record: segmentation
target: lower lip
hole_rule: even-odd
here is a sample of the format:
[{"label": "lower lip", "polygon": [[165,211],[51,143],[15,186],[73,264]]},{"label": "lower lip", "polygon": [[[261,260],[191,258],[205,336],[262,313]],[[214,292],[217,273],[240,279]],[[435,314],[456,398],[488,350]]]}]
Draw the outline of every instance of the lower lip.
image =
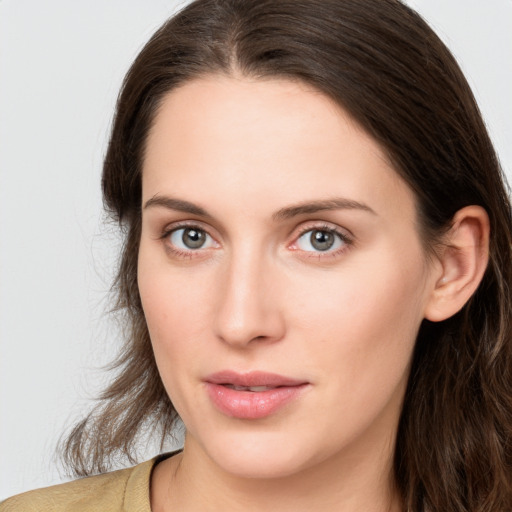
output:
[{"label": "lower lip", "polygon": [[306,384],[280,387],[259,392],[243,391],[235,390],[222,385],[207,383],[207,390],[211,400],[220,411],[228,416],[241,419],[260,419],[272,415],[281,409],[300,395],[308,385]]}]

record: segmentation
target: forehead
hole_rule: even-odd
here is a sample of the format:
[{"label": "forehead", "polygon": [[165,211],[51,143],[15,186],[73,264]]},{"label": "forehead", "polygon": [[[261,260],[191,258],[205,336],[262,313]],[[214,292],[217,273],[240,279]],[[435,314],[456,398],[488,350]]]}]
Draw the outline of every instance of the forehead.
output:
[{"label": "forehead", "polygon": [[226,196],[245,196],[247,200],[260,197],[274,200],[278,209],[283,202],[300,202],[314,196],[325,197],[336,195],[366,202],[387,203],[389,199],[413,201],[412,193],[391,166],[383,150],[340,106],[323,94],[302,83],[285,80],[264,80],[218,76],[210,76],[189,82],[169,93],[161,104],[148,137],[143,172],[143,198],[172,191],[192,201],[204,201],[205,190]]}]

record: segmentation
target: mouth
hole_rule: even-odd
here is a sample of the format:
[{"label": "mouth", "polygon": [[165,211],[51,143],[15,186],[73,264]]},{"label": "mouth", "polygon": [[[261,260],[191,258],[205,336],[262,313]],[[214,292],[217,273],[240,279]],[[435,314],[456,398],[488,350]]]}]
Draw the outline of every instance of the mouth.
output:
[{"label": "mouth", "polygon": [[290,378],[276,374],[264,372],[239,373],[231,371],[223,371],[211,375],[205,379],[207,393],[214,406],[224,415],[235,418],[249,420],[261,419],[276,413],[301,396],[310,385],[307,381]]},{"label": "mouth", "polygon": [[225,370],[209,375],[204,381],[214,384],[229,386],[236,388],[245,388],[249,389],[253,388],[257,391],[259,390],[254,388],[269,388],[288,387],[295,386],[307,383],[307,381],[288,377],[273,373],[260,371],[253,371],[245,373],[240,373],[229,370]]}]

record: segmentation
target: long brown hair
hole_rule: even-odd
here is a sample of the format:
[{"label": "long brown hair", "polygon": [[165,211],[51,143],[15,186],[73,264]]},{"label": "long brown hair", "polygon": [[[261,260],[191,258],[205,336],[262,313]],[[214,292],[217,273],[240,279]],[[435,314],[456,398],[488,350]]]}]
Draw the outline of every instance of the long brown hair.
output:
[{"label": "long brown hair", "polygon": [[396,482],[408,511],[473,512],[512,510],[512,432],[511,209],[500,166],[470,88],[451,53],[417,13],[397,0],[196,0],[163,25],[142,50],[126,76],[118,102],[103,172],[104,203],[124,231],[125,243],[115,286],[118,310],[122,312],[127,326],[125,347],[115,364],[116,376],[99,401],[97,408],[73,430],[64,447],[65,459],[78,475],[104,471],[121,454],[132,460],[138,436],[148,428],[158,430],[163,440],[171,433],[176,414],[158,375],[137,287],[137,262],[141,220],[141,172],[147,134],[163,97],[174,88],[200,76],[214,73],[243,75],[263,79],[278,77],[305,82],[338,102],[384,148],[398,172],[415,193],[424,244],[428,251],[447,227],[456,211],[470,204],[483,206],[489,214],[491,227],[490,261],[481,285],[462,311],[443,323],[422,323],[415,349],[397,437],[394,467]]}]

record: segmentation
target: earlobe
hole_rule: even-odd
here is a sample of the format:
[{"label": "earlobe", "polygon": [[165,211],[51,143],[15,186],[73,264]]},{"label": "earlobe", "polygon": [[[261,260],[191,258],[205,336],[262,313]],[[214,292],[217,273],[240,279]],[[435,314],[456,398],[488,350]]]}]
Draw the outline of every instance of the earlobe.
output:
[{"label": "earlobe", "polygon": [[435,323],[444,320],[459,312],[476,290],[480,283],[487,267],[488,260],[490,227],[488,215],[482,207],[473,205],[461,209],[455,215],[452,222],[452,226],[446,236],[443,244],[438,253],[438,258],[441,265],[442,275],[435,282],[425,310],[425,318]]}]

